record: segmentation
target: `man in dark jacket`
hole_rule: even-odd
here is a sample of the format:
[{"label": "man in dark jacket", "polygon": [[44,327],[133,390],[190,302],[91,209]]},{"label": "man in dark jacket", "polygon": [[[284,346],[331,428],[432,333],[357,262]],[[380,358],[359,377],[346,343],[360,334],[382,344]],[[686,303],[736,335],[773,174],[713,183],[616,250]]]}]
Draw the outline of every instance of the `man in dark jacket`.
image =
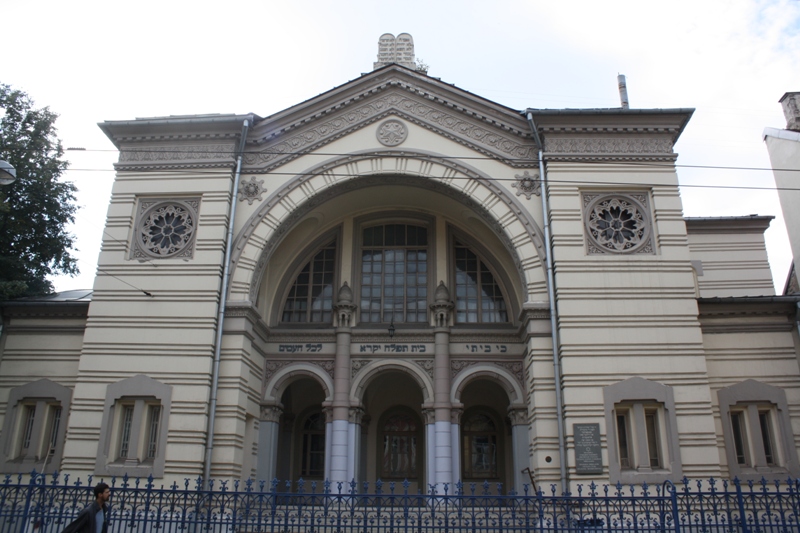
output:
[{"label": "man in dark jacket", "polygon": [[107,533],[108,523],[108,514],[109,508],[107,504],[111,496],[110,487],[105,483],[101,482],[95,486],[94,491],[95,501],[80,512],[74,521],[65,527],[62,533]]}]

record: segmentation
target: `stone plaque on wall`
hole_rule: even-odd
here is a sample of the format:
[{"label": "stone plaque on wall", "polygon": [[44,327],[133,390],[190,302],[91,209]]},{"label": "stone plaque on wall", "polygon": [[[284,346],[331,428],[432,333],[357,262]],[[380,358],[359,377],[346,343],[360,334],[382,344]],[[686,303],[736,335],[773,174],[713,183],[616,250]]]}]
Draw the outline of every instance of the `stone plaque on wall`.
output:
[{"label": "stone plaque on wall", "polygon": [[603,468],[599,424],[573,424],[573,431],[575,446],[576,470],[578,474],[602,474]]}]

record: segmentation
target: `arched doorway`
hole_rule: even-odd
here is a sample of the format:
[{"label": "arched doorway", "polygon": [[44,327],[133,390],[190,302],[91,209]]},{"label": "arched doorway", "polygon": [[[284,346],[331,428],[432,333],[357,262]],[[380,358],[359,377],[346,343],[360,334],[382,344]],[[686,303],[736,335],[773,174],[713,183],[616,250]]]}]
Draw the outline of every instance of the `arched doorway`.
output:
[{"label": "arched doorway", "polygon": [[502,489],[498,492],[507,492],[507,481],[513,479],[513,459],[510,434],[511,428],[505,417],[510,404],[507,393],[498,383],[489,379],[478,378],[465,385],[460,398],[465,408],[461,417],[460,438],[460,454],[461,458],[460,479],[467,485],[489,483],[491,492],[496,492],[499,485]]},{"label": "arched doorway", "polygon": [[417,381],[410,376],[400,371],[386,371],[373,378],[365,389],[362,400],[365,413],[362,423],[362,434],[367,444],[362,447],[364,459],[363,479],[372,482],[379,479],[385,482],[394,482],[400,485],[406,480],[410,482],[409,491],[424,490],[426,481],[425,470],[426,461],[425,428],[422,410],[423,394]]},{"label": "arched doorway", "polygon": [[295,481],[299,479],[323,481],[325,477],[326,421],[322,404],[325,399],[325,394],[321,385],[314,378],[302,377],[288,385],[281,396],[283,411],[279,421],[280,431],[278,446],[276,477],[282,481],[286,480]]}]

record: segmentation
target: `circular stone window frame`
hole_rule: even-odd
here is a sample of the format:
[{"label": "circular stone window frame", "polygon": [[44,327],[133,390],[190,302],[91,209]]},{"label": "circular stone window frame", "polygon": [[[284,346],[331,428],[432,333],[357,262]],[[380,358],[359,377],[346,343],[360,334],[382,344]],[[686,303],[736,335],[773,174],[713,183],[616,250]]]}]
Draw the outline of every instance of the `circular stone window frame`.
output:
[{"label": "circular stone window frame", "polygon": [[[616,193],[584,193],[584,223],[587,239],[588,251],[589,255],[596,254],[654,254],[652,243],[652,220],[649,209],[646,193]],[[592,214],[598,205],[610,201],[625,202],[632,205],[638,212],[643,225],[642,232],[637,243],[622,249],[612,246],[608,246],[605,242],[598,239],[596,235],[596,230],[591,226]]]},{"label": "circular stone window frame", "polygon": [[[152,259],[193,259],[198,221],[200,198],[158,198],[156,199],[140,199],[137,211],[137,218],[134,228],[132,240],[131,259],[147,260]],[[167,254],[155,253],[143,242],[142,238],[148,233],[144,226],[149,217],[155,212],[167,207],[179,207],[188,213],[188,217],[192,223],[189,237],[177,249]]]}]

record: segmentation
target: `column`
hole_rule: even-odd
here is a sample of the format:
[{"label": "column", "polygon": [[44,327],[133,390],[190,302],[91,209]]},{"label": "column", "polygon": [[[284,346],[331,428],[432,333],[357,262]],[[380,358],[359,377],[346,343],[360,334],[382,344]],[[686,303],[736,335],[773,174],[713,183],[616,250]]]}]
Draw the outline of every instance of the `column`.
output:
[{"label": "column", "polygon": [[[461,467],[460,456],[461,452],[460,425],[460,419],[463,413],[462,403],[454,406],[451,410],[451,439],[452,461],[453,482],[454,484],[461,481]],[[455,486],[451,492],[451,493],[455,491]]]},{"label": "column", "polygon": [[[528,413],[527,408],[510,406],[508,410],[508,414],[512,425],[512,442],[513,488],[518,494],[524,494],[525,484],[530,485],[530,478],[525,471],[526,468],[530,468],[529,435],[530,428],[528,418]],[[528,494],[534,494],[534,488],[529,486]]]},{"label": "column", "polygon": [[280,406],[272,404],[262,404],[260,411],[260,420],[258,434],[258,450],[256,470],[257,474],[257,479],[270,482],[277,477],[278,446],[280,431],[280,420],[283,410]]},{"label": "column", "polygon": [[350,379],[351,365],[350,361],[351,339],[351,324],[356,307],[353,303],[353,293],[345,281],[338,293],[337,303],[334,307],[335,314],[336,348],[334,371],[334,385],[332,410],[330,464],[330,481],[334,483],[341,482],[346,483],[351,480],[355,462],[355,458],[350,427]]},{"label": "column", "polygon": [[360,461],[362,446],[362,442],[361,421],[364,414],[364,409],[360,407],[351,407],[349,413],[349,442],[348,440],[349,450],[353,450],[348,456],[348,480],[358,480],[360,477]]},{"label": "column", "polygon": [[420,484],[420,490],[426,493],[430,490],[429,487],[430,484],[435,484],[436,475],[435,462],[436,453],[435,438],[435,409],[423,408],[422,413],[425,425],[424,429],[425,449],[425,473],[426,485]]},{"label": "column", "polygon": [[435,418],[433,430],[434,434],[433,438],[435,450],[434,461],[434,476],[428,483],[436,485],[437,492],[443,492],[445,483],[452,485],[454,479],[453,472],[450,388],[451,383],[449,343],[450,337],[450,316],[454,306],[450,298],[450,293],[442,280],[434,293],[434,302],[431,307],[435,325],[434,335],[435,339],[434,358],[434,404]]}]

